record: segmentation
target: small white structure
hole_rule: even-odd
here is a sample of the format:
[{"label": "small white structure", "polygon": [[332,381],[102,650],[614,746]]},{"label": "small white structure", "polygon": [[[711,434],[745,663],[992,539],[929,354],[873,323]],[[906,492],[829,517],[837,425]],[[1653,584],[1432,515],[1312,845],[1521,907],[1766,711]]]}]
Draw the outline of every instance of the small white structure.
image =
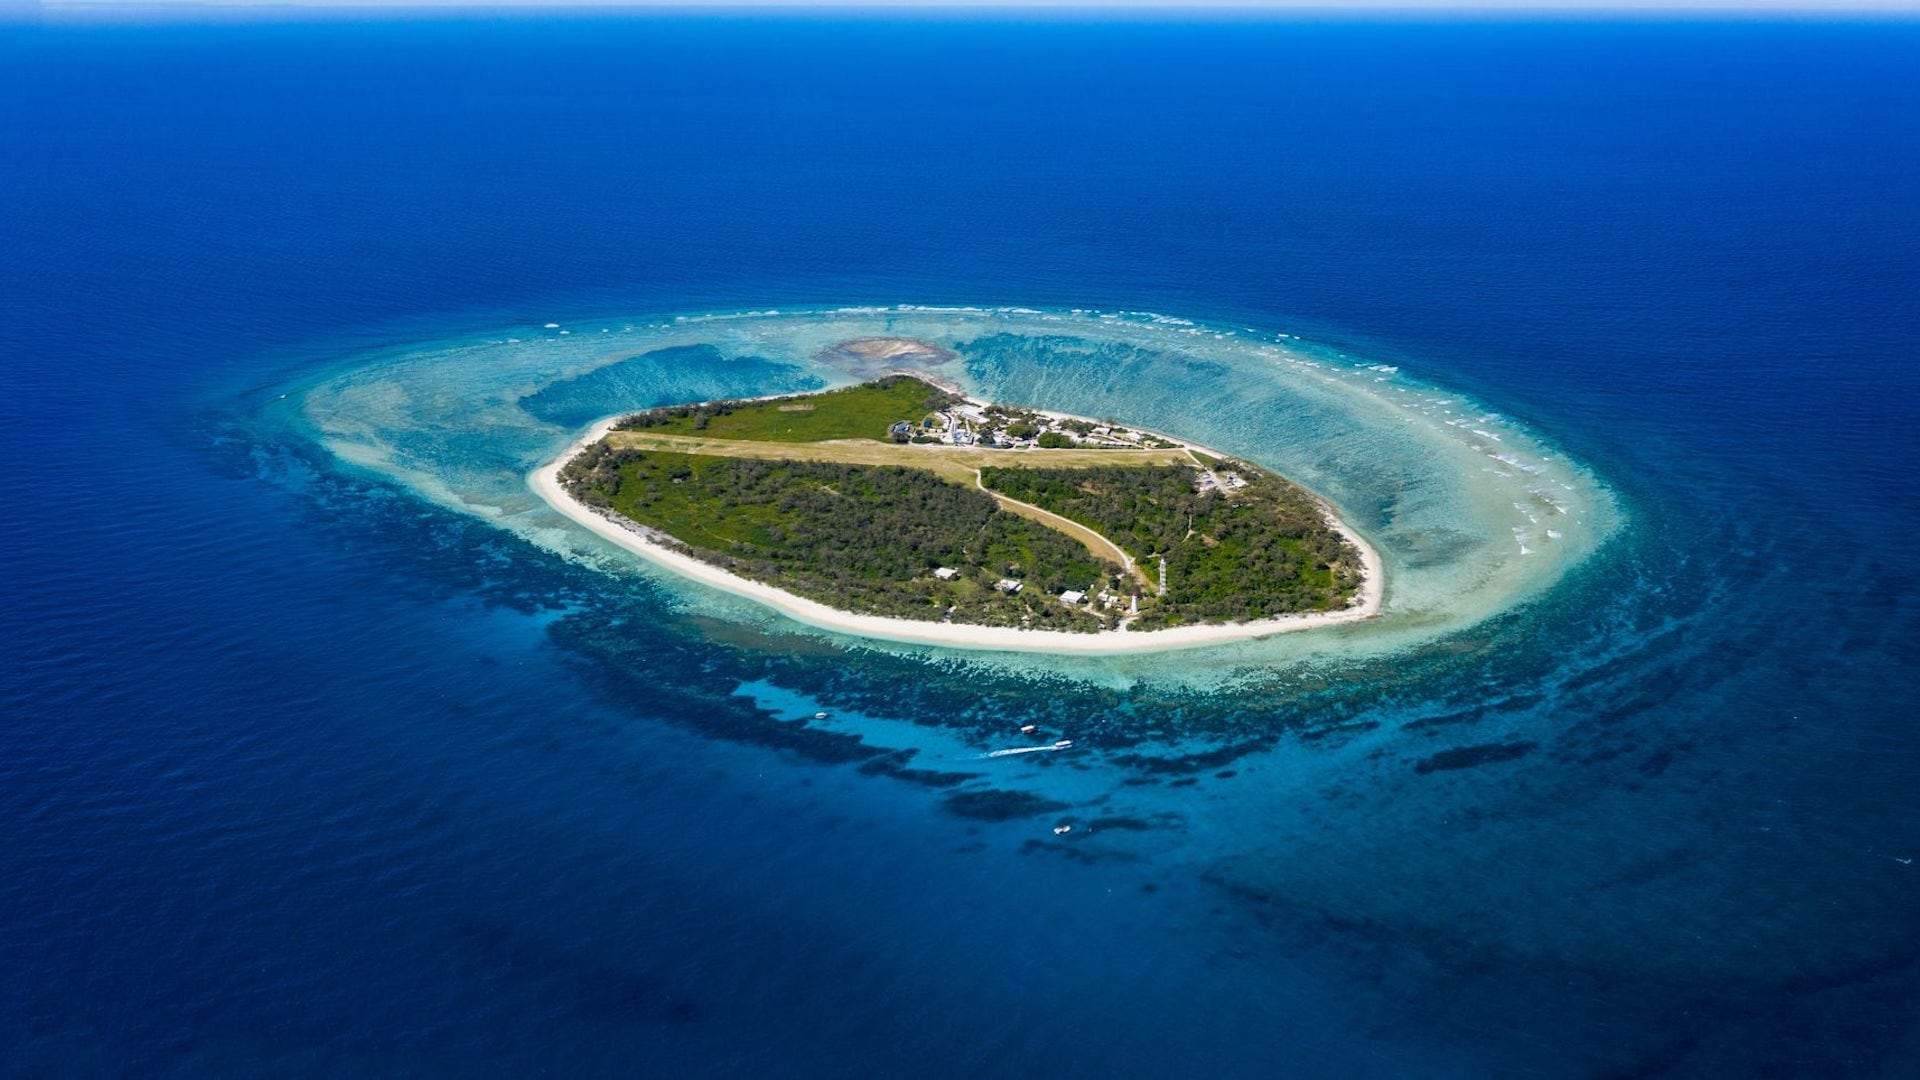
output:
[{"label": "small white structure", "polygon": [[949,567],[939,567],[933,571],[933,576],[941,580],[953,580],[960,574],[957,569]]},{"label": "small white structure", "polygon": [[1019,593],[1023,587],[1023,583],[1013,579],[1003,578],[996,583],[995,588],[1000,591],[1010,595]]},{"label": "small white structure", "polygon": [[1073,590],[1067,590],[1060,594],[1059,599],[1064,603],[1071,605],[1078,605],[1085,601],[1086,595],[1083,591]]}]

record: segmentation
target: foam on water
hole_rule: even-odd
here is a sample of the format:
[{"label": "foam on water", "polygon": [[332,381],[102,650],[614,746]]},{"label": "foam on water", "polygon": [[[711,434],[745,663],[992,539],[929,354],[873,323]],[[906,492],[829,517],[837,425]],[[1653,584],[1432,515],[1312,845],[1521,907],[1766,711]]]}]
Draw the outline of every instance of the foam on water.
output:
[{"label": "foam on water", "polygon": [[[783,617],[646,565],[564,521],[526,488],[525,474],[561,451],[593,417],[668,402],[810,389],[855,381],[860,375],[823,358],[838,341],[879,335],[912,337],[952,349],[959,357],[936,372],[990,399],[1100,416],[1179,434],[1269,466],[1326,496],[1382,552],[1388,583],[1382,617],[1367,623],[1178,653],[1100,659],[967,654],[968,661],[1110,682],[1155,679],[1217,684],[1247,670],[1312,659],[1378,656],[1458,631],[1542,593],[1598,548],[1622,521],[1617,503],[1596,477],[1514,422],[1378,363],[1303,344],[1289,334],[1216,326],[1157,313],[911,306],[798,312],[769,310],[613,322],[581,329],[607,332],[435,342],[369,357],[305,391],[304,413],[318,437],[338,458],[391,479],[442,505],[484,518],[549,549],[617,571],[649,574],[698,611],[762,625]],[[945,650],[861,640],[860,646],[927,655]]]}]

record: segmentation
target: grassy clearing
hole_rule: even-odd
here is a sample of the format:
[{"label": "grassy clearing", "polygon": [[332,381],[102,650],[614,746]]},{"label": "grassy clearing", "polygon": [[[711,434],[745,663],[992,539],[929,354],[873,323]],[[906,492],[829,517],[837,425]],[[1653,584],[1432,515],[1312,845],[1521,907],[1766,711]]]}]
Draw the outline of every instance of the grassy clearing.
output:
[{"label": "grassy clearing", "polygon": [[729,402],[655,409],[623,420],[620,429],[646,433],[692,435],[729,440],[799,443],[844,439],[886,440],[890,426],[901,419],[915,424],[951,399],[949,394],[915,378],[899,376],[828,392],[754,402]]}]

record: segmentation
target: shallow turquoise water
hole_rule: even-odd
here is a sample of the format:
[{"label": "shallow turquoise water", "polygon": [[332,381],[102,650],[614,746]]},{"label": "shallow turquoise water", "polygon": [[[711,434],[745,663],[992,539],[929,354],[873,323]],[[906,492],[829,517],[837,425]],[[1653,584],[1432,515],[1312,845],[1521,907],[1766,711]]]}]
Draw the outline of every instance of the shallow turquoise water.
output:
[{"label": "shallow turquoise water", "polygon": [[[546,509],[527,489],[523,476],[556,455],[594,419],[655,404],[781,392],[847,383],[872,374],[834,359],[832,345],[864,336],[905,336],[951,348],[958,358],[934,369],[989,399],[1108,417],[1182,435],[1261,462],[1326,495],[1384,552],[1390,585],[1382,618],[1363,627],[1284,636],[1179,655],[1099,661],[1003,656],[993,664],[1107,681],[1233,679],[1315,657],[1345,660],[1393,653],[1471,626],[1536,597],[1593,553],[1621,526],[1619,504],[1591,474],[1507,419],[1459,394],[1419,382],[1399,367],[1316,348],[1285,332],[1205,325],[1167,314],[915,307],[681,316],[502,330],[489,337],[398,349],[303,391],[295,408],[330,452],[455,510],[484,518],[553,550],[623,573],[644,567]],[[647,570],[695,609],[749,623],[798,630],[750,604],[657,570]]]}]

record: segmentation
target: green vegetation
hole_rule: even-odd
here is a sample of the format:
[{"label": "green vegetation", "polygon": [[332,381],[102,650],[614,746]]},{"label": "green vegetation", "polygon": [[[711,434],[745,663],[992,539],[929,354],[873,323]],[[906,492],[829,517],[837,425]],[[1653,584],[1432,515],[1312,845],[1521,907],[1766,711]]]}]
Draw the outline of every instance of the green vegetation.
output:
[{"label": "green vegetation", "polygon": [[1295,486],[1251,467],[1236,465],[1233,472],[1245,485],[1230,492],[1199,490],[1200,469],[1172,466],[1099,467],[1070,469],[982,469],[981,482],[989,489],[1049,510],[1104,534],[1153,575],[1163,555],[1167,564],[1166,595],[1150,607],[1144,605],[1137,626],[1142,629],[1193,622],[1243,621],[1299,612],[1338,609],[1349,601],[1361,578],[1356,551],[1328,526],[1313,499]]},{"label": "green vegetation", "polygon": [[[743,577],[762,581],[843,610],[906,619],[1077,631],[1243,621],[1346,607],[1362,581],[1358,552],[1328,525],[1318,503],[1304,491],[1251,465],[1188,451],[1164,440],[1143,438],[1144,449],[1076,442],[1096,425],[991,404],[986,425],[1036,440],[1037,449],[999,449],[947,444],[942,437],[955,417],[939,415],[962,400],[912,376],[893,376],[852,388],[753,402],[716,402],[656,409],[627,418],[562,468],[560,480],[579,501],[642,525],[660,540]],[[1059,598],[1067,590],[1087,594],[1070,605]]]},{"label": "green vegetation", "polygon": [[[1000,509],[989,495],[911,467],[749,459],[614,448],[603,442],[590,447],[566,466],[560,479],[580,501],[614,511],[677,541],[690,553],[733,572],[845,610],[900,618],[1060,630],[1096,631],[1112,621],[1064,604],[1054,595],[1063,590],[1119,589],[1120,567],[1096,561],[1083,546],[1061,533]],[[994,588],[1002,577],[1022,581],[1022,591],[1010,595]],[[937,579],[932,572],[943,566],[960,571],[952,580]]]},{"label": "green vegetation", "polygon": [[721,402],[658,408],[623,419],[615,430],[646,430],[672,434],[696,434],[719,439],[782,442],[809,442],[840,439],[888,440],[890,425],[903,420],[917,428],[926,416],[956,400],[954,396],[911,376],[893,376],[873,382],[823,393],[745,402]]}]

